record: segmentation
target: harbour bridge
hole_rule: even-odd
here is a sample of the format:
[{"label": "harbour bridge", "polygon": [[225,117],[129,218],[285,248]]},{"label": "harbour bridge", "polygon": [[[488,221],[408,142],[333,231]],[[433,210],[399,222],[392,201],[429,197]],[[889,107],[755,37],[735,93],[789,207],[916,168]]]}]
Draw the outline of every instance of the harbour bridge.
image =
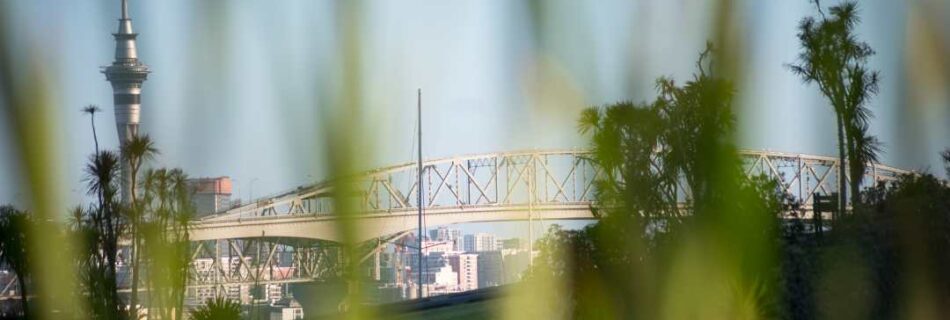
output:
[{"label": "harbour bridge", "polygon": [[[427,224],[433,226],[459,223],[537,219],[593,219],[590,209],[594,194],[594,183],[602,174],[588,151],[556,150],[482,154],[439,159],[423,162],[423,207]],[[336,227],[338,220],[332,209],[333,181],[298,187],[292,191],[265,198],[206,217],[192,224],[191,239],[196,241],[233,238],[280,237],[342,241]],[[416,228],[417,167],[414,162],[370,171],[356,179],[357,191],[351,193],[360,198],[358,243]],[[765,175],[780,182],[783,189],[795,199],[801,200],[806,214],[810,214],[812,196],[827,195],[837,190],[838,164],[837,158],[766,151],[741,151],[745,170],[748,176]],[[878,164],[870,164],[863,184],[894,180],[906,171]]]},{"label": "harbour bridge", "polygon": [[[338,276],[343,259],[337,244],[343,240],[337,226],[343,218],[333,212],[334,180],[301,187],[207,216],[192,223],[190,237],[194,243],[189,282],[189,295],[204,290],[219,294],[243,285],[283,284],[316,281]],[[582,150],[536,150],[459,156],[426,161],[422,164],[423,206],[425,225],[432,226],[478,222],[584,219],[595,219],[590,209],[594,200],[595,182],[603,173],[593,160],[591,152]],[[362,243],[366,253],[359,261],[375,258],[387,244],[413,233],[417,225],[418,168],[416,162],[370,170],[352,179],[347,195],[359,203],[357,212],[350,216],[358,227],[356,241]],[[743,150],[741,154],[745,173],[750,176],[764,175],[779,180],[781,188],[801,203],[805,217],[810,216],[812,199],[815,195],[828,195],[837,191],[839,161],[833,157],[765,151]],[[910,172],[878,164],[869,164],[864,185],[894,180],[900,175]]]},{"label": "harbour bridge", "polygon": [[[430,226],[477,222],[541,220],[594,219],[590,207],[594,200],[595,182],[602,174],[601,169],[594,163],[591,152],[582,150],[542,150],[469,155],[425,161],[422,166],[423,206],[425,225]],[[196,268],[191,286],[217,286],[234,283],[283,283],[313,281],[339,271],[326,265],[340,262],[332,244],[342,240],[337,226],[341,219],[333,209],[334,181],[327,181],[297,188],[288,192],[268,197],[203,218],[192,225],[191,239],[198,243],[194,257],[212,257],[212,265]],[[411,233],[417,226],[418,169],[416,162],[370,170],[354,180],[356,191],[349,191],[360,205],[354,217],[358,229],[356,241],[369,244],[367,253],[361,261],[371,258],[387,243]],[[741,154],[746,174],[750,176],[764,175],[776,179],[787,193],[802,203],[805,216],[810,216],[812,199],[816,195],[828,195],[837,191],[839,164],[837,158],[767,151],[743,150]],[[879,164],[870,164],[866,173],[865,185],[894,180],[906,171]],[[211,244],[228,238],[229,245]],[[281,253],[291,261],[279,262]],[[236,245],[234,239],[244,239],[243,245]],[[222,254],[235,259],[222,259]]]}]

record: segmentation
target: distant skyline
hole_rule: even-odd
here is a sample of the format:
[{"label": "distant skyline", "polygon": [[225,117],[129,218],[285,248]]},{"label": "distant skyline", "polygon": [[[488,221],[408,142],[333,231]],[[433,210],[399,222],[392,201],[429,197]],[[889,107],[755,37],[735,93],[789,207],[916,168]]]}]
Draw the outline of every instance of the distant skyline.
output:
[{"label": "distant skyline", "polygon": [[[583,148],[588,144],[576,131],[577,113],[584,107],[625,100],[642,101],[654,99],[653,79],[667,75],[681,82],[690,79],[697,55],[707,39],[711,1],[599,1],[595,4],[552,1],[538,40],[526,6],[519,2],[496,0],[446,3],[421,1],[373,2],[360,7],[365,123],[376,130],[367,135],[376,143],[369,164],[384,165],[413,161],[415,89],[423,88],[424,156],[429,158],[520,149]],[[237,1],[131,0],[130,11],[138,37],[139,57],[154,70],[142,91],[142,132],[153,136],[161,152],[154,165],[182,168],[193,177],[230,175],[235,181],[236,199],[276,193],[325,178],[321,116],[331,106],[326,101],[340,71],[340,2],[290,1],[273,2]],[[98,69],[112,60],[119,1],[36,0],[4,3],[11,46],[25,53],[46,72],[56,110],[55,136],[63,147],[62,190],[71,205],[86,200],[81,168],[94,149],[87,116],[79,111],[84,105],[97,104],[104,110],[95,118],[102,148],[117,148],[110,87]],[[761,2],[748,0],[738,4],[746,68],[737,99],[741,147],[827,155],[835,154],[831,111],[815,87],[804,84],[783,66],[795,61],[799,48],[795,35],[800,18],[818,14],[808,1]],[[950,17],[950,5],[941,12],[921,12],[921,7],[885,0],[861,1],[859,35],[877,51],[868,66],[882,72],[881,92],[870,104],[877,117],[871,127],[884,143],[883,163],[906,169],[925,169],[942,176],[938,152],[950,144],[950,100],[945,89],[932,97],[916,97],[906,80],[915,58],[908,54],[909,34],[922,14]],[[23,204],[9,133],[0,130],[0,203]],[[944,23],[937,35],[950,44],[950,24]]]}]

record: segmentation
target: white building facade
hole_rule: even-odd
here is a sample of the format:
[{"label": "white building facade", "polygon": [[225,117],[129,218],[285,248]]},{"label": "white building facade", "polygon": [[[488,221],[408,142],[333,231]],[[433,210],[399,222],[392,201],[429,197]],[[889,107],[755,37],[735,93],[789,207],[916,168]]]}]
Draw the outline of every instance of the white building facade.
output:
[{"label": "white building facade", "polygon": [[474,234],[464,235],[463,248],[465,252],[473,252],[494,251],[498,250],[497,245],[496,237],[494,234],[484,233],[478,233]]},{"label": "white building facade", "polygon": [[478,289],[478,254],[459,254],[459,268],[458,273],[459,289],[462,291],[466,291]]}]

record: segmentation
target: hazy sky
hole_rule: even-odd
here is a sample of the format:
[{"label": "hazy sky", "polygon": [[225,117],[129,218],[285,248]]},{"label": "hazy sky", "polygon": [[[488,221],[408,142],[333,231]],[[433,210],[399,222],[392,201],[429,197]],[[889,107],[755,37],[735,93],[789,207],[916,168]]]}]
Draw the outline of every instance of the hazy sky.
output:
[{"label": "hazy sky", "polygon": [[[540,24],[532,24],[528,6],[515,0],[483,1],[371,1],[359,8],[362,94],[366,107],[364,123],[375,130],[367,135],[377,145],[367,152],[370,164],[385,165],[413,160],[415,89],[423,88],[425,158],[521,149],[584,148],[587,142],[576,133],[575,121],[581,108],[624,100],[649,101],[654,96],[653,79],[666,75],[683,82],[694,72],[696,57],[709,37],[712,4],[706,1],[550,1]],[[153,136],[162,152],[156,165],[182,168],[192,176],[230,176],[236,181],[235,197],[261,196],[324,178],[322,113],[333,108],[328,97],[339,85],[343,20],[336,1],[253,1],[131,0],[130,7],[141,59],[153,69],[143,89],[142,131]],[[88,117],[80,112],[82,105],[97,104],[105,111],[96,117],[100,143],[105,148],[117,147],[110,86],[98,69],[112,61],[120,1],[31,0],[5,2],[7,30],[17,51],[28,53],[23,60],[44,65],[56,107],[55,136],[64,148],[62,187],[71,204],[80,202],[84,191],[81,169],[93,146]],[[816,12],[808,1],[749,1],[737,5],[745,65],[744,80],[739,89],[741,147],[826,155],[835,154],[831,109],[813,86],[806,86],[783,66],[794,61],[800,48],[795,37],[798,20]],[[883,162],[903,168],[942,171],[936,153],[950,144],[950,107],[946,87],[937,89],[936,98],[908,100],[907,69],[915,63],[908,54],[909,35],[922,11],[939,21],[937,37],[950,44],[949,5],[936,12],[911,8],[894,0],[861,1],[859,36],[878,51],[868,64],[882,73],[881,91],[870,106],[877,116],[871,126],[885,144]],[[0,168],[0,203],[23,203],[9,133],[2,130]],[[936,74],[946,82],[947,59],[941,57]]]}]

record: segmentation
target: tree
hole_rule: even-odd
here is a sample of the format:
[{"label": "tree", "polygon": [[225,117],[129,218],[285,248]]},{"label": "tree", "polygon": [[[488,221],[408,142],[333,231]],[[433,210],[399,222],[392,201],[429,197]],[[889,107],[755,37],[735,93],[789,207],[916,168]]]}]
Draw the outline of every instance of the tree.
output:
[{"label": "tree", "polygon": [[[86,168],[88,192],[99,196],[99,201],[87,210],[78,209],[74,211],[73,232],[84,240],[85,246],[79,256],[80,275],[85,285],[83,290],[90,303],[90,317],[109,319],[137,316],[138,288],[142,281],[138,276],[143,268],[147,269],[148,278],[144,282],[148,288],[150,304],[156,317],[167,319],[178,319],[182,317],[184,292],[190,260],[190,244],[188,236],[188,225],[194,213],[186,174],[179,169],[150,169],[141,174],[143,182],[139,183],[140,172],[145,162],[158,152],[149,137],[135,137],[122,147],[122,157],[111,151],[103,151],[92,157]],[[132,305],[127,316],[120,306],[117,290],[116,269],[119,237],[126,229],[131,239]],[[124,165],[129,171],[130,197],[128,206],[119,202],[118,191],[121,186],[119,173]]]},{"label": "tree", "polygon": [[848,163],[850,174],[850,188],[852,203],[856,205],[862,202],[861,195],[859,187],[863,180],[868,164],[873,163],[878,161],[878,155],[881,150],[881,143],[877,138],[869,134],[869,127],[865,121],[855,120],[852,119],[847,126],[848,140],[849,159]]},{"label": "tree", "polygon": [[[877,149],[875,140],[867,135],[867,119],[871,116],[865,107],[869,99],[877,90],[878,72],[868,70],[866,66],[867,58],[875,53],[868,44],[858,41],[854,34],[854,27],[859,21],[856,4],[851,1],[830,8],[831,17],[824,15],[819,5],[820,19],[806,17],[800,22],[798,37],[803,48],[796,65],[789,65],[790,70],[801,77],[807,83],[816,83],[822,93],[830,102],[836,116],[839,157],[839,212],[845,212],[847,203],[845,162],[849,160],[852,173],[860,171],[860,174],[852,175],[852,189],[857,189],[863,175],[864,160],[873,159]],[[858,190],[852,190],[852,195],[858,195]],[[865,150],[857,150],[859,143]]]},{"label": "tree", "polygon": [[121,309],[117,288],[117,270],[118,241],[125,225],[121,212],[122,208],[118,198],[118,185],[121,162],[118,155],[112,151],[102,151],[93,156],[85,169],[88,183],[88,193],[97,195],[99,201],[84,212],[78,207],[74,212],[75,220],[73,232],[85,239],[85,248],[78,257],[86,292],[88,291],[94,318],[117,318]]},{"label": "tree", "polygon": [[[867,60],[863,59],[849,67],[847,74],[850,89],[845,110],[845,132],[847,137],[848,161],[850,172],[850,189],[852,202],[858,205],[861,201],[859,187],[863,180],[867,165],[878,160],[876,155],[880,152],[881,144],[878,139],[869,133],[869,122],[873,115],[866,105],[871,96],[878,92],[878,71],[868,72],[862,64]],[[874,54],[868,46],[868,55]]]},{"label": "tree", "polygon": [[[659,79],[658,84],[660,94],[657,104],[668,119],[664,148],[669,149],[660,160],[670,173],[686,181],[682,189],[689,193],[687,201],[698,210],[703,205],[724,200],[720,189],[713,184],[741,177],[739,168],[740,164],[732,139],[735,128],[735,117],[732,111],[732,104],[735,88],[731,82],[715,73],[712,56],[714,52],[712,44],[708,43],[706,48],[700,55],[696,63],[698,73],[681,87],[677,87],[673,81],[668,79]],[[721,179],[715,175],[725,175],[731,179]]]},{"label": "tree", "polygon": [[95,151],[97,155],[99,152],[99,148],[95,125],[94,116],[98,112],[102,110],[96,105],[88,105],[81,110],[90,115],[91,126],[94,139],[95,147]]},{"label": "tree", "polygon": [[[908,314],[940,314],[945,310],[926,310],[930,306],[940,308],[950,297],[950,277],[944,272],[950,265],[950,211],[950,185],[928,173],[910,173],[898,177],[896,181],[878,184],[862,191],[862,205],[855,207],[852,215],[845,216],[822,237],[806,231],[795,223],[787,224],[781,241],[782,273],[779,286],[783,288],[781,311],[786,318],[805,319],[821,317],[839,318],[849,315],[877,319],[890,319],[904,317]],[[950,168],[950,157],[945,157],[945,164]]]},{"label": "tree", "polygon": [[142,197],[140,202],[143,213],[141,222],[142,256],[147,259],[149,296],[151,304],[162,319],[180,319],[182,315],[184,295],[191,255],[188,228],[195,210],[191,202],[191,190],[187,183],[187,176],[181,169],[154,169],[145,171],[142,187]]},{"label": "tree", "polygon": [[709,183],[720,180],[713,176],[722,171],[732,174],[738,171],[740,164],[731,141],[735,125],[731,105],[735,89],[731,82],[714,74],[711,56],[714,48],[709,43],[697,61],[698,74],[690,81],[679,87],[672,79],[662,78],[657,80],[658,99],[650,104],[636,105],[624,102],[608,106],[603,109],[589,108],[583,112],[579,121],[579,131],[583,134],[592,133],[591,141],[595,160],[603,170],[604,176],[598,183],[597,196],[603,211],[615,207],[628,214],[645,215],[655,218],[675,217],[684,214],[678,203],[683,192],[690,207],[723,196]]},{"label": "tree", "polygon": [[21,211],[11,206],[7,205],[5,206],[0,206],[0,263],[4,264],[10,267],[17,277],[21,303],[23,310],[24,319],[29,317],[28,291],[27,280],[30,275],[30,265],[29,256],[27,252],[28,231],[30,230],[33,220],[28,212]]},{"label": "tree", "polygon": [[602,205],[597,208],[598,215],[637,220],[641,214],[651,217],[670,216],[676,215],[675,176],[666,171],[656,170],[660,157],[671,149],[664,147],[667,122],[657,105],[637,105],[627,102],[609,105],[602,109],[592,108],[583,111],[579,124],[579,130],[582,134],[591,133],[593,160],[602,169],[603,175],[596,183],[596,197]]},{"label": "tree", "polygon": [[241,308],[240,304],[222,297],[215,298],[206,300],[206,304],[195,309],[190,312],[191,319],[198,320],[231,320],[240,319]]},{"label": "tree", "polygon": [[[81,110],[90,115],[90,119],[91,127],[93,135],[95,148],[94,151],[95,151],[94,156],[99,157],[99,149],[98,140],[96,132],[95,121],[95,113],[96,113],[102,110],[98,106],[94,105],[88,105]],[[101,194],[97,194],[98,201],[101,204],[103,200]]]},{"label": "tree", "polygon": [[[735,119],[732,109],[734,90],[732,83],[715,72],[713,61],[714,49],[711,44],[699,55],[695,77],[681,85],[664,77],[657,81],[658,96],[654,102],[638,104],[623,102],[582,111],[578,128],[582,134],[591,134],[593,161],[602,170],[596,185],[597,204],[591,208],[600,219],[598,223],[579,231],[552,230],[540,246],[543,251],[566,251],[565,256],[553,257],[552,252],[542,252],[534,271],[552,274],[571,285],[572,315],[578,318],[658,318],[665,290],[688,290],[682,286],[670,289],[668,278],[677,276],[667,270],[687,273],[682,260],[670,259],[670,255],[695,254],[692,258],[706,260],[702,252],[689,250],[686,246],[696,246],[728,254],[711,263],[709,275],[736,288],[715,302],[697,301],[676,302],[694,305],[740,301],[749,302],[748,312],[766,312],[769,297],[762,279],[770,279],[774,268],[769,257],[774,241],[770,241],[777,218],[783,211],[784,192],[775,181],[745,178],[733,139]],[[725,311],[723,317],[737,317],[741,312]],[[721,270],[742,270],[732,274]]]},{"label": "tree", "polygon": [[130,193],[131,197],[130,201],[134,208],[136,199],[136,181],[138,173],[145,161],[151,160],[159,152],[154,143],[148,135],[139,136],[135,135],[121,147],[121,153],[123,158],[130,170],[129,179],[130,177]]},{"label": "tree", "polygon": [[[950,240],[947,236],[950,231],[950,187],[931,174],[905,174],[896,181],[872,187],[863,194],[865,200],[863,206],[856,208],[854,215],[843,220],[837,229],[832,231],[834,242],[827,247],[852,247],[850,254],[860,260],[856,262],[840,261],[835,262],[846,265],[864,265],[867,271],[867,285],[841,283],[845,288],[833,291],[839,301],[866,301],[867,305],[849,307],[866,309],[877,318],[895,318],[907,313],[906,307],[918,308],[922,305],[943,306],[943,302],[950,298],[950,278],[945,271],[950,265]],[[918,309],[909,313],[920,314],[923,310]],[[868,292],[859,292],[862,286]]]},{"label": "tree", "polygon": [[131,297],[130,301],[132,314],[136,314],[137,310],[138,298],[139,274],[142,258],[139,252],[142,242],[139,232],[142,209],[137,202],[136,190],[138,173],[144,162],[154,157],[159,152],[148,135],[139,136],[135,135],[121,147],[121,153],[124,163],[129,172],[129,181],[122,181],[130,185],[122,187],[128,189],[130,197],[128,202],[127,213],[132,241],[131,260],[131,271],[132,275],[131,286]]}]

